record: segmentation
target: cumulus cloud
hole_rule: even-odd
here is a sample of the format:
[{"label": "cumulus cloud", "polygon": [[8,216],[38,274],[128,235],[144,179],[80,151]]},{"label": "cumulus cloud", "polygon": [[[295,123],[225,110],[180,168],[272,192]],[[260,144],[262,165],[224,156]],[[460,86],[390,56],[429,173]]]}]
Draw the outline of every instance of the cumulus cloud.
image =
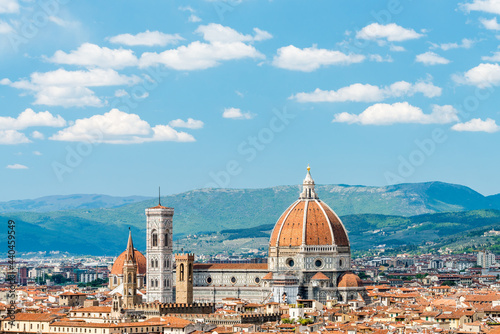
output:
[{"label": "cumulus cloud", "polygon": [[413,39],[417,39],[423,36],[423,35],[416,32],[412,29],[407,29],[400,26],[394,23],[384,25],[377,23],[373,23],[367,26],[366,26],[356,33],[356,38],[360,39],[371,40],[385,41],[394,42],[399,42]]},{"label": "cumulus cloud", "polygon": [[167,34],[157,31],[151,31],[147,30],[146,32],[139,33],[135,35],[129,34],[122,34],[108,38],[111,43],[128,45],[129,46],[164,46],[170,44],[176,44],[184,39],[178,34]]},{"label": "cumulus cloud", "polygon": [[484,121],[478,118],[462,123],[458,123],[452,126],[451,130],[458,131],[480,132],[484,132],[491,133],[496,132],[500,130],[500,127],[497,125],[495,120],[488,118]]},{"label": "cumulus cloud", "polygon": [[149,52],[143,53],[140,59],[140,67],[146,67],[161,64],[169,68],[177,70],[198,70],[205,69],[217,66],[223,61],[233,60],[247,58],[260,59],[265,57],[253,47],[242,42],[236,42],[228,43],[218,42],[204,43],[196,41],[186,46],[181,46],[175,49],[167,50],[160,53],[151,53]]},{"label": "cumulus cloud", "polygon": [[32,138],[37,139],[44,139],[45,137],[42,132],[37,131],[33,131],[31,135]]},{"label": "cumulus cloud", "polygon": [[365,56],[357,54],[345,54],[339,51],[324,49],[319,49],[315,46],[308,48],[301,49],[291,45],[279,48],[273,60],[273,65],[280,68],[299,71],[310,72],[316,70],[322,66],[337,65],[345,65],[362,62],[365,58]]},{"label": "cumulus cloud", "polygon": [[354,123],[365,125],[389,125],[397,123],[439,124],[454,122],[458,121],[458,111],[450,105],[441,106],[437,105],[432,105],[432,113],[426,114],[419,108],[411,105],[405,101],[392,104],[379,103],[371,106],[358,115],[345,112],[336,114],[332,122],[345,123],[353,124]]},{"label": "cumulus cloud", "polygon": [[42,73],[37,72],[32,73],[29,80],[21,80],[14,82],[4,82],[13,87],[27,91],[35,95],[35,100],[34,104],[69,107],[98,106],[104,105],[100,98],[96,97],[95,92],[86,87],[95,87],[125,85],[132,85],[143,81],[135,75],[130,76],[122,75],[112,69],[102,69],[96,68],[85,71],[68,71],[63,69]]},{"label": "cumulus cloud", "polygon": [[15,13],[19,12],[20,7],[17,0],[0,0],[0,12],[1,14],[8,13]]},{"label": "cumulus cloud", "polygon": [[433,52],[429,51],[422,54],[417,55],[415,59],[416,62],[419,62],[424,64],[425,65],[449,64],[447,63],[451,62],[447,59]]},{"label": "cumulus cloud", "polygon": [[480,58],[485,61],[496,62],[500,62],[500,52],[498,51],[496,52],[495,52],[490,56],[484,56]]},{"label": "cumulus cloud", "polygon": [[58,132],[49,138],[50,140],[65,141],[75,141],[116,144],[133,144],[149,142],[162,141],[190,142],[195,141],[193,136],[184,132],[178,132],[168,125],[158,125],[151,127],[149,123],[143,120],[137,114],[128,114],[117,109],[113,109],[102,115],[95,115],[88,118],[79,119],[75,120],[74,124]]},{"label": "cumulus cloud", "polygon": [[480,21],[486,29],[490,30],[494,30],[496,31],[500,30],[500,25],[497,21],[497,19],[495,16],[494,18],[489,20],[484,18],[480,18]]},{"label": "cumulus cloud", "polygon": [[54,63],[61,64],[75,65],[91,67],[111,68],[118,69],[130,66],[135,66],[138,64],[138,60],[133,51],[124,49],[112,49],[105,47],[100,47],[97,45],[89,43],[84,43],[76,50],[71,51],[70,54],[60,50],[56,51],[52,57],[48,58],[48,60]]},{"label": "cumulus cloud", "polygon": [[443,50],[444,51],[448,51],[446,50],[461,48],[465,49],[469,49],[474,45],[475,41],[470,39],[466,38],[462,39],[461,43],[455,43],[457,42],[451,43],[443,43],[441,44],[431,43],[431,48],[435,49],[438,48]]},{"label": "cumulus cloud", "polygon": [[483,88],[500,85],[500,65],[496,64],[482,63],[481,64],[469,70],[462,75],[453,75],[452,77],[454,81],[460,84],[466,84],[476,86],[480,88]]},{"label": "cumulus cloud", "polygon": [[1,20],[0,21],[0,35],[3,34],[8,34],[14,31],[14,29],[8,23]]},{"label": "cumulus cloud", "polygon": [[12,165],[7,165],[6,168],[9,169],[28,169],[28,167],[24,165],[20,164],[10,164]]},{"label": "cumulus cloud", "polygon": [[0,145],[13,145],[26,143],[30,143],[31,141],[26,136],[26,135],[16,130],[0,130]]},{"label": "cumulus cloud", "polygon": [[253,29],[255,33],[254,35],[245,35],[229,27],[214,23],[209,23],[211,24],[199,26],[195,32],[199,33],[203,36],[204,40],[211,42],[221,42],[225,43],[240,42],[250,42],[266,40],[272,38],[271,34],[265,31],[255,28]]},{"label": "cumulus cloud", "polygon": [[470,3],[461,4],[462,9],[468,12],[473,11],[479,11],[491,13],[496,14],[500,14],[500,1],[496,0],[474,0]]},{"label": "cumulus cloud", "polygon": [[48,111],[36,113],[32,109],[28,108],[19,114],[17,118],[9,117],[0,117],[0,130],[20,130],[25,128],[38,126],[43,127],[62,127],[66,125],[66,121],[59,115],[55,116]]},{"label": "cumulus cloud", "polygon": [[241,109],[232,107],[230,108],[225,108],[223,114],[223,118],[234,119],[251,119],[255,116],[252,113],[248,112],[242,112]]},{"label": "cumulus cloud", "polygon": [[169,122],[169,126],[173,128],[179,128],[198,129],[203,128],[204,124],[201,120],[197,120],[190,118],[189,117],[187,121],[180,119],[173,120]]},{"label": "cumulus cloud", "polygon": [[201,18],[193,14],[191,14],[188,19],[188,22],[196,23],[197,22],[201,22],[202,20]]},{"label": "cumulus cloud", "polygon": [[413,84],[403,81],[399,81],[387,86],[380,87],[375,85],[357,83],[335,90],[324,91],[318,88],[310,93],[301,92],[291,96],[290,99],[294,99],[299,102],[372,102],[381,101],[388,98],[394,97],[411,96],[417,93],[421,93],[425,96],[431,98],[441,95],[442,89],[429,82],[420,81]]}]

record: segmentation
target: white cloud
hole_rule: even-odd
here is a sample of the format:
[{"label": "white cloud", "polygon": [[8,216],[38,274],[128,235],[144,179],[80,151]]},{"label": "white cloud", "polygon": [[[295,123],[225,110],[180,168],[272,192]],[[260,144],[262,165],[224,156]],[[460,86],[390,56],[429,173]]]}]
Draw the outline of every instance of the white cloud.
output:
[{"label": "white cloud", "polygon": [[412,29],[407,29],[400,26],[394,23],[384,25],[377,23],[373,23],[367,26],[366,26],[356,33],[356,38],[360,39],[371,40],[385,40],[391,42],[397,42],[409,40],[413,39],[417,39],[423,36],[423,35],[416,32]]},{"label": "white cloud", "polygon": [[44,133],[42,133],[38,131],[33,131],[31,135],[33,137],[31,138],[38,139],[43,139],[45,138],[43,134]]},{"label": "white cloud", "polygon": [[371,54],[373,55],[369,55],[369,57],[370,61],[381,62],[393,62],[393,60],[391,56],[382,57],[381,55],[377,54]]},{"label": "white cloud", "polygon": [[424,64],[425,65],[449,64],[447,63],[451,62],[447,59],[433,52],[429,51],[422,54],[417,55],[415,59],[416,62],[419,62]]},{"label": "white cloud", "polygon": [[111,69],[99,69],[97,68],[86,71],[68,71],[63,69],[59,69],[55,71],[40,73],[36,72],[31,74],[30,80],[21,80],[10,83],[12,87],[25,90],[34,94],[36,98],[34,104],[69,107],[100,106],[104,104],[88,87],[112,86],[123,85],[132,85],[143,81],[135,75],[130,76],[122,75]]},{"label": "white cloud", "polygon": [[481,11],[496,14],[500,14],[500,1],[496,0],[474,0],[470,3],[461,4],[462,9],[466,10],[467,12],[474,11]]},{"label": "white cloud", "polygon": [[18,3],[17,0],[0,0],[0,13],[15,13],[19,12],[19,8],[20,8]]},{"label": "white cloud", "polygon": [[167,34],[157,31],[151,31],[147,30],[146,32],[139,33],[135,35],[128,34],[122,34],[108,38],[111,43],[128,45],[129,46],[164,46],[168,44],[176,44],[180,41],[185,40],[178,34]]},{"label": "white cloud", "polygon": [[404,47],[396,45],[392,45],[391,43],[390,47],[390,51],[398,52],[402,52],[407,50]]},{"label": "white cloud", "polygon": [[169,126],[173,128],[179,128],[198,129],[203,128],[204,124],[201,120],[197,120],[190,118],[189,117],[187,121],[180,119],[173,120],[169,122]]},{"label": "white cloud", "polygon": [[318,88],[314,91],[310,93],[301,92],[291,96],[290,99],[294,99],[300,102],[372,102],[381,101],[387,98],[407,96],[411,96],[417,93],[421,93],[425,96],[431,98],[441,95],[442,89],[429,82],[420,81],[414,84],[409,83],[405,81],[399,81],[387,86],[380,87],[374,85],[357,83],[336,90],[325,91]]},{"label": "white cloud", "polygon": [[496,62],[500,62],[500,53],[499,51],[492,53],[492,56],[484,56],[480,58],[485,61]]},{"label": "white cloud", "polygon": [[181,6],[177,8],[182,11],[188,11],[192,13],[196,12],[195,11],[191,6]]},{"label": "white cloud", "polygon": [[261,53],[256,50],[253,46],[240,42],[225,43],[221,42],[212,42],[209,44],[196,41],[186,46],[181,46],[176,49],[167,50],[161,53],[151,53],[149,52],[143,53],[140,59],[140,67],[146,67],[161,64],[169,68],[177,70],[198,70],[210,68],[219,65],[221,61],[249,58],[260,59],[265,57]]},{"label": "white cloud", "polygon": [[53,56],[48,59],[50,62],[61,64],[76,65],[92,67],[110,68],[119,69],[130,66],[135,66],[138,64],[138,60],[133,51],[124,49],[110,49],[106,47],[100,47],[97,45],[89,43],[84,43],[76,50],[71,51],[70,53],[66,53],[60,50],[56,51]]},{"label": "white cloud", "polygon": [[457,42],[451,43],[443,43],[441,44],[431,43],[431,48],[435,49],[438,48],[444,50],[442,51],[447,51],[451,49],[463,48],[464,49],[469,49],[474,45],[475,41],[470,39],[464,38],[459,45]]},{"label": "white cloud", "polygon": [[41,156],[43,154],[41,152],[37,151],[33,151],[32,153],[37,156]]},{"label": "white cloud", "polygon": [[48,19],[50,22],[54,23],[59,26],[66,28],[75,27],[79,25],[79,22],[73,21],[68,21],[56,16],[49,16]]},{"label": "white cloud", "polygon": [[242,112],[241,109],[232,107],[230,108],[225,108],[223,114],[223,118],[236,119],[250,119],[254,117],[253,113],[247,112]]},{"label": "white cloud", "polygon": [[26,135],[15,130],[0,130],[0,145],[13,145],[25,143],[29,143],[31,142],[26,136]]},{"label": "white cloud", "polygon": [[32,109],[28,108],[19,114],[17,118],[9,117],[0,117],[0,130],[19,130],[24,129],[30,127],[42,126],[47,127],[62,127],[66,125],[66,121],[59,115],[55,116],[48,111],[36,113]]},{"label": "white cloud", "polygon": [[3,85],[10,85],[12,83],[8,78],[4,78],[0,80],[0,84]]},{"label": "white cloud", "polygon": [[469,70],[462,75],[453,75],[452,77],[454,81],[460,84],[466,84],[476,86],[480,88],[495,86],[500,84],[500,65],[496,64],[483,63]]},{"label": "white cloud", "polygon": [[266,40],[272,38],[272,34],[254,27],[255,36],[241,34],[233,29],[229,27],[214,23],[209,23],[211,24],[199,26],[195,32],[202,34],[205,40],[211,42],[221,42],[225,43],[240,42],[249,42]]},{"label": "white cloud", "polygon": [[188,19],[188,22],[196,23],[197,22],[201,22],[202,20],[201,18],[193,14],[191,14]]},{"label": "white cloud", "polygon": [[413,106],[406,102],[400,102],[392,104],[379,103],[371,106],[358,115],[345,112],[336,114],[332,122],[347,123],[351,124],[356,123],[364,125],[389,125],[397,123],[442,124],[458,121],[457,110],[450,105],[439,106],[433,104],[432,114],[424,114],[420,108]]},{"label": "white cloud", "polygon": [[489,20],[484,18],[482,18],[479,19],[480,21],[486,29],[490,30],[494,30],[496,31],[500,30],[500,25],[497,21],[497,18],[495,17]]},{"label": "white cloud", "polygon": [[193,136],[184,132],[179,132],[167,125],[157,125],[152,127],[145,121],[135,114],[128,114],[117,109],[113,109],[102,115],[95,115],[88,118],[78,119],[70,126],[58,132],[49,138],[50,140],[65,141],[78,141],[99,143],[122,144],[132,144],[159,141],[167,141],[188,142],[195,141]]},{"label": "white cloud", "polygon": [[491,133],[499,131],[500,127],[496,124],[495,120],[488,118],[484,121],[478,118],[470,120],[464,123],[458,123],[452,126],[451,130],[458,131],[483,132]]},{"label": "white cloud", "polygon": [[3,34],[9,34],[13,32],[14,30],[8,23],[1,20],[0,21],[0,35]]},{"label": "white cloud", "polygon": [[319,49],[315,46],[308,48],[301,49],[291,45],[279,48],[273,60],[273,65],[277,67],[290,70],[294,70],[308,72],[314,71],[322,66],[337,65],[345,65],[362,62],[365,58],[365,56],[357,54],[345,54],[339,51],[323,49]]},{"label": "white cloud", "polygon": [[6,168],[9,169],[28,169],[28,167],[24,165],[20,164],[13,164],[11,165],[7,165]]},{"label": "white cloud", "polygon": [[126,90],[122,89],[118,89],[117,91],[116,89],[114,96],[117,97],[129,96],[128,92]]}]

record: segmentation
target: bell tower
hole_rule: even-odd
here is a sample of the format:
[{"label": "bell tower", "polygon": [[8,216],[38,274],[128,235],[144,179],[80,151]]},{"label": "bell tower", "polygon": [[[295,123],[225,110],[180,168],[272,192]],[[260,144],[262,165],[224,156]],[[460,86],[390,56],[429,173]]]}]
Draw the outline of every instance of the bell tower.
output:
[{"label": "bell tower", "polygon": [[177,254],[175,258],[176,260],[176,303],[189,304],[193,304],[193,272],[194,254]]},{"label": "bell tower", "polygon": [[147,302],[151,302],[158,301],[162,303],[168,303],[173,302],[172,273],[173,264],[172,261],[172,251],[173,219],[174,209],[167,207],[161,205],[160,196],[157,206],[146,209],[145,211],[147,219],[147,252],[146,256],[147,262],[146,296]]},{"label": "bell tower", "polygon": [[131,232],[129,227],[129,235],[126,252],[126,256],[123,267],[123,304],[124,308],[133,308],[135,304],[139,304],[141,301],[141,296],[137,295],[137,264],[135,256],[135,250],[133,244]]}]

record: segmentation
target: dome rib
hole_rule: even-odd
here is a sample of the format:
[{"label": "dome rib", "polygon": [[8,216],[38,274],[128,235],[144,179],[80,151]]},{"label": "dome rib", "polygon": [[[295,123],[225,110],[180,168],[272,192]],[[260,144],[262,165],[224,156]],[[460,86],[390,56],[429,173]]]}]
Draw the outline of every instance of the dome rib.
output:
[{"label": "dome rib", "polygon": [[[126,250],[117,257],[113,265],[111,270],[110,275],[122,275],[123,271],[124,262],[125,262],[127,255],[127,250]],[[144,255],[136,249],[134,249],[134,253],[135,259],[137,263],[137,274],[142,274],[140,275],[146,274],[147,261]]]}]

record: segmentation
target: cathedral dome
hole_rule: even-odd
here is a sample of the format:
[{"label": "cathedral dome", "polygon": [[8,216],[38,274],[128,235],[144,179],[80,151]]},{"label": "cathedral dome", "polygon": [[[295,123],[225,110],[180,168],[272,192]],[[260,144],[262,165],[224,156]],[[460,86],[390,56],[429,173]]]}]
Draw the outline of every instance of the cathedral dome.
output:
[{"label": "cathedral dome", "polygon": [[340,277],[338,285],[339,288],[346,288],[361,287],[364,285],[363,284],[360,278],[355,274],[351,272],[346,272]]},{"label": "cathedral dome", "polygon": [[308,171],[303,183],[303,189],[299,199],[292,204],[281,216],[275,226],[270,239],[270,247],[324,246],[340,246],[349,247],[349,240],[345,229],[340,219],[331,208],[319,199],[314,189],[314,182],[311,176],[309,166]]},{"label": "cathedral dome", "polygon": [[[134,249],[134,254],[137,264],[137,273],[138,275],[142,275],[146,274],[147,263],[146,258],[143,254],[136,249]],[[113,265],[111,271],[110,275],[122,275],[123,268],[124,264],[127,254],[127,250],[126,250],[118,256]]]}]

